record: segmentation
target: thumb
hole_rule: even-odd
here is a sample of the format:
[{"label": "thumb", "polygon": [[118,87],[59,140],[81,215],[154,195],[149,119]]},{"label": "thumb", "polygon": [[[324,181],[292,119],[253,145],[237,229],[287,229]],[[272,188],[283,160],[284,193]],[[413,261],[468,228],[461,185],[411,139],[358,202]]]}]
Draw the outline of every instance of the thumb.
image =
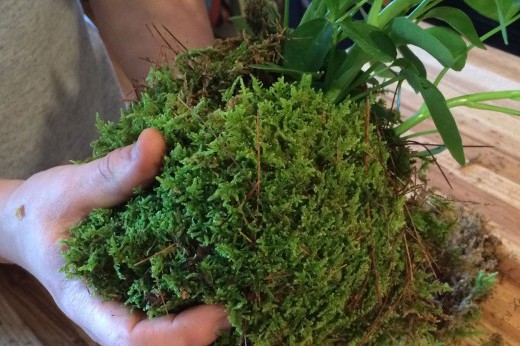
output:
[{"label": "thumb", "polygon": [[146,129],[140,135],[136,143],[132,145],[115,150],[102,158],[76,167],[77,171],[71,176],[77,181],[73,185],[77,189],[74,193],[75,198],[68,206],[85,215],[95,208],[109,208],[121,203],[130,197],[134,188],[151,184],[159,171],[166,149],[164,140],[160,132],[155,129]]}]

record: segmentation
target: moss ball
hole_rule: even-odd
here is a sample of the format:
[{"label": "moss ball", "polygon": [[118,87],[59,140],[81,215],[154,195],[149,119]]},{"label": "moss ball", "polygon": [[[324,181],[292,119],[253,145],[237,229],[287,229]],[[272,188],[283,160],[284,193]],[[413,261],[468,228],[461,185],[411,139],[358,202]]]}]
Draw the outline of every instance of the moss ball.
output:
[{"label": "moss ball", "polygon": [[256,344],[291,344],[350,341],[363,336],[382,299],[393,289],[393,280],[404,272],[403,249],[399,237],[404,224],[403,197],[396,197],[386,170],[388,155],[384,143],[371,127],[365,139],[365,105],[347,102],[335,105],[312,87],[310,77],[295,84],[280,79],[268,88],[255,80],[247,86],[241,78],[224,92],[222,102],[209,102],[203,98],[191,108],[168,68],[155,72],[154,83],[171,85],[172,93],[161,86],[142,95],[141,101],[125,112],[118,123],[100,124],[100,139],[95,144],[96,157],[135,141],[140,131],[148,127],[157,128],[165,135],[168,149],[162,170],[151,190],[138,191],[128,203],[111,210],[96,210],[81,224],[73,229],[66,243],[67,272],[83,277],[103,298],[119,300],[154,317],[201,303],[225,304],[234,328],[233,337],[237,340],[244,336]]}]

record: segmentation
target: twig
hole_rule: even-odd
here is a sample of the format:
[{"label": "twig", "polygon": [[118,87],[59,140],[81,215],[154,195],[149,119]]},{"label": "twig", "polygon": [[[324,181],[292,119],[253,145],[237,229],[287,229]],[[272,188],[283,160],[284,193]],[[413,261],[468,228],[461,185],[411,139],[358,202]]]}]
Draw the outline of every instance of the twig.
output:
[{"label": "twig", "polygon": [[160,298],[166,314],[168,316],[169,314],[165,301],[163,294],[162,294],[158,278],[156,276],[155,279]]},{"label": "twig", "polygon": [[163,41],[171,51],[172,51],[176,54],[178,54],[178,51],[175,50],[166,39],[162,34],[154,23],[152,23],[152,25],[155,30]]},{"label": "twig", "polygon": [[369,98],[367,95],[366,99],[365,110],[365,138],[366,150],[367,150],[365,154],[365,172],[369,171],[368,170],[368,157],[369,137],[369,129],[370,113],[371,109],[370,108]]},{"label": "twig", "polygon": [[[259,111],[257,111],[256,122],[256,128],[257,160],[257,182],[256,186],[257,190],[257,201],[259,197],[261,189],[261,156],[260,135],[260,115]],[[257,203],[257,210],[258,212],[259,203]]]},{"label": "twig", "polygon": [[181,46],[185,51],[188,51],[187,47],[172,33],[171,32],[166,26],[162,25],[163,29]]},{"label": "twig", "polygon": [[[411,213],[407,206],[405,205],[404,207],[406,212],[408,215],[413,230],[415,234],[415,236],[412,235],[416,240],[424,255],[426,260],[428,263],[432,272],[436,279],[438,278],[434,267],[434,263],[431,259],[431,258],[423,244],[421,240],[421,238],[413,221]],[[435,266],[437,266],[436,263]]]},{"label": "twig", "polygon": [[451,189],[453,190],[453,187],[447,176],[442,168],[438,162],[436,158],[429,148],[421,143],[413,141],[408,141],[422,146],[430,155],[430,156],[434,163],[439,169],[443,177]]},{"label": "twig", "polygon": [[178,244],[174,243],[148,257],[134,264],[134,267],[146,262],[147,261],[155,257],[172,249],[176,247],[177,245]]}]

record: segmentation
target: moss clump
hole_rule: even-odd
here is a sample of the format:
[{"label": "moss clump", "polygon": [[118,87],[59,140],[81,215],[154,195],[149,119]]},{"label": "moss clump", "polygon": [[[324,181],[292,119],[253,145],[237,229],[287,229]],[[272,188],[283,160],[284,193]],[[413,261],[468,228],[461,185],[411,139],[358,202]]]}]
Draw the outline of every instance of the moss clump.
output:
[{"label": "moss clump", "polygon": [[[265,53],[264,48],[278,46],[281,38],[271,37],[257,44],[226,42],[215,48],[191,52],[179,57],[175,70],[165,67],[152,72],[149,79],[150,87],[117,123],[99,123],[100,139],[94,143],[94,157],[101,156],[116,148],[134,142],[143,129],[154,126],[164,134],[168,149],[161,174],[151,189],[138,191],[128,203],[111,210],[95,210],[83,223],[71,230],[71,236],[66,242],[66,273],[83,278],[102,297],[121,301],[154,317],[202,303],[217,303],[226,305],[234,328],[221,342],[237,344],[244,338],[258,345],[307,344],[346,344],[428,342],[438,339],[437,326],[444,309],[435,298],[450,288],[434,277],[427,248],[445,242],[453,221],[430,212],[419,203],[407,204],[404,197],[410,183],[404,176],[408,169],[400,155],[408,155],[404,147],[379,136],[384,126],[366,123],[366,104],[347,101],[336,105],[311,86],[309,76],[298,82],[276,81],[268,75],[251,76],[250,63],[260,60],[271,61],[279,58],[276,53]],[[412,221],[429,220],[436,219],[431,227],[411,228]],[[399,146],[400,157],[390,150]]]}]

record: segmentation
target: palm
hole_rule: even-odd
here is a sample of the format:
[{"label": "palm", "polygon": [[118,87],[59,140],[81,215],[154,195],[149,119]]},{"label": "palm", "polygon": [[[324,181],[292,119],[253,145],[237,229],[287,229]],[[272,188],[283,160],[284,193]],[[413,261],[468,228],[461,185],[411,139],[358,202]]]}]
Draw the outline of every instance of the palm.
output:
[{"label": "palm", "polygon": [[[6,210],[12,212],[6,222],[13,245],[10,259],[28,270],[47,288],[62,311],[89,334],[98,343],[110,345],[142,345],[149,344],[202,345],[211,343],[216,337],[219,330],[227,327],[226,313],[221,307],[201,305],[178,314],[148,320],[144,315],[130,311],[118,303],[105,301],[91,294],[81,280],[68,280],[60,270],[64,263],[60,253],[60,239],[66,236],[67,230],[87,215],[92,209],[117,205],[129,197],[133,188],[150,182],[158,171],[164,152],[164,141],[156,130],[145,130],[133,151],[129,147],[118,150],[99,160],[81,166],[62,166],[37,174],[24,182],[20,182],[9,199]],[[13,249],[25,249],[20,252]]]}]

